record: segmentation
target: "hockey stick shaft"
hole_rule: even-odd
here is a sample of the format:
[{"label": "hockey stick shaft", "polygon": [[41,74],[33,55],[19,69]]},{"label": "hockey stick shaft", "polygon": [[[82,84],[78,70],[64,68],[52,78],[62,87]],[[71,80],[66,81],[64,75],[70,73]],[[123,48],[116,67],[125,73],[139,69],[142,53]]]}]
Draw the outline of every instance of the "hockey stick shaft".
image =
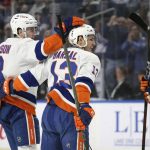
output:
[{"label": "hockey stick shaft", "polygon": [[[74,96],[75,103],[77,111],[77,115],[79,116],[80,105],[78,99],[76,90],[75,86],[75,82],[73,76],[70,64],[70,59],[68,55],[67,44],[66,46],[65,38],[63,30],[61,16],[59,15],[57,15],[58,23],[59,23],[59,27],[61,30],[62,36],[62,40],[63,44],[64,52],[66,59],[68,70],[70,78],[70,80]],[[88,145],[86,135],[84,131],[82,131],[83,136],[84,140],[85,150],[89,150],[89,143]]]},{"label": "hockey stick shaft", "polygon": [[147,115],[147,103],[148,102],[144,101],[144,113],[143,126],[142,139],[142,150],[145,150],[145,143],[146,139],[145,141],[146,137],[146,129]]},{"label": "hockey stick shaft", "polygon": [[[147,42],[148,46],[148,56],[147,67],[149,67],[150,57],[150,28],[139,15],[135,13],[131,13],[129,17],[131,20],[132,20],[139,26],[147,33],[147,38],[148,40],[147,39],[148,44]],[[143,126],[142,141],[142,150],[145,150],[145,146],[146,132],[147,116],[147,103],[145,99],[144,104],[144,113]],[[147,79],[149,78],[146,74],[145,77]]]},{"label": "hockey stick shaft", "polygon": [[60,30],[61,28],[62,36],[62,40],[63,44],[64,52],[66,59],[68,70],[70,78],[70,80],[74,96],[76,106],[77,110],[77,114],[79,115],[79,110],[80,106],[78,100],[77,94],[75,86],[75,82],[73,76],[70,64],[70,61],[68,53],[67,46],[66,44],[64,35],[63,30],[61,16],[59,15],[57,15],[59,26]]}]

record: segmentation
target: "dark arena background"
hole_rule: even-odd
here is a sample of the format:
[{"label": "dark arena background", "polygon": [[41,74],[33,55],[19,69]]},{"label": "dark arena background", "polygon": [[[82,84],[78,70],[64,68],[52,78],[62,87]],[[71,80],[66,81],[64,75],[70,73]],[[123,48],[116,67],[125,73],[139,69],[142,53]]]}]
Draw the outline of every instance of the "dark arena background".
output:
[{"label": "dark arena background", "polygon": [[[10,24],[10,20],[13,15],[17,13],[28,13],[32,15],[37,19],[39,32],[36,38],[38,39],[42,39],[54,33],[54,28],[57,24],[57,15],[61,14],[62,19],[71,16],[78,16],[84,18],[88,24],[90,24],[96,30],[96,47],[93,52],[98,56],[101,62],[101,70],[95,82],[91,97],[91,103],[96,113],[95,117],[89,127],[90,129],[90,145],[93,150],[140,150],[142,146],[143,117],[144,115],[144,98],[139,86],[141,78],[145,73],[147,58],[148,47],[147,38],[147,34],[129,18],[131,13],[138,13],[145,22],[150,25],[150,0],[0,0],[0,43],[12,36]],[[37,112],[37,116],[41,122],[42,112],[46,104],[46,93],[48,92],[47,81],[46,81],[40,85],[38,89]],[[10,150],[3,128],[0,123],[0,150]],[[148,104],[147,118],[146,145],[145,150],[150,149],[150,109]],[[2,65],[0,63],[0,69],[2,69]],[[38,149],[40,150],[40,144]]]}]

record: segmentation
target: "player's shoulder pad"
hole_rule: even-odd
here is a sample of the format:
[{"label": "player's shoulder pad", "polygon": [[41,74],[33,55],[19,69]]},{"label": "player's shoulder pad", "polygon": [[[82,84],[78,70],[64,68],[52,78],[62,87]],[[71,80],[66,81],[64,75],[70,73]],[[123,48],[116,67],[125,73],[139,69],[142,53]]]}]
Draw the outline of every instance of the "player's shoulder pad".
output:
[{"label": "player's shoulder pad", "polygon": [[101,67],[101,63],[99,57],[95,54],[93,52],[90,58],[90,59],[93,64],[94,65],[98,67],[98,65],[100,69]]},{"label": "player's shoulder pad", "polygon": [[88,62],[86,63],[90,63],[96,66],[97,66],[101,67],[101,63],[99,57],[95,54],[87,51],[83,51],[85,52],[83,55],[82,60]]}]

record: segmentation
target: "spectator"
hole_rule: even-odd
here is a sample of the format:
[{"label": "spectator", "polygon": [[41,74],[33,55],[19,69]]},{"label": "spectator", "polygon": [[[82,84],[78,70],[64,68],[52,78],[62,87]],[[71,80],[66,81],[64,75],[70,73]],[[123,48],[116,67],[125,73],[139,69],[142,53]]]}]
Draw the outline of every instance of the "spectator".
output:
[{"label": "spectator", "polygon": [[116,10],[116,15],[119,16],[127,17],[128,15],[128,9],[129,1],[131,0],[110,0],[109,5],[109,7],[114,7]]},{"label": "spectator", "polygon": [[130,84],[135,88],[133,89],[137,89],[139,85],[138,84],[138,75],[141,71],[142,70],[146,67],[146,62],[147,58],[146,53],[147,55],[146,41],[145,37],[143,37],[138,27],[136,26],[132,26],[131,31],[130,31],[126,40],[122,45],[122,51],[126,52],[125,53],[125,59],[129,78]]},{"label": "spectator", "polygon": [[116,75],[117,83],[111,94],[110,98],[112,99],[123,100],[128,99],[132,99],[134,96],[133,91],[131,87],[128,83],[128,81],[126,77],[126,68],[122,66],[117,66],[115,72],[116,70]]},{"label": "spectator", "polygon": [[107,40],[108,40],[107,49],[105,55],[105,78],[108,79],[104,81],[106,81],[105,87],[106,85],[106,98],[109,98],[112,91],[117,82],[115,76],[115,69],[117,64],[124,64],[124,58],[125,56],[124,51],[121,51],[121,46],[124,41],[126,38],[128,34],[128,31],[125,25],[126,23],[126,19],[122,17],[121,18],[116,16],[112,16],[107,24],[106,29],[107,32],[104,35]]}]

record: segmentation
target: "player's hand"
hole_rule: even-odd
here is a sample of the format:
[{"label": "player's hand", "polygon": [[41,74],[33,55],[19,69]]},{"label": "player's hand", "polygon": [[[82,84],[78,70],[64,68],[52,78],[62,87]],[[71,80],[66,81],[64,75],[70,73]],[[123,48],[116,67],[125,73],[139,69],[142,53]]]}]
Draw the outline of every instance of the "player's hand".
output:
[{"label": "player's hand", "polygon": [[4,81],[3,88],[3,90],[5,94],[6,95],[10,95],[14,93],[13,84],[13,78],[10,77],[8,78]]},{"label": "player's hand", "polygon": [[92,107],[87,103],[86,104],[82,104],[80,107],[80,110],[79,115],[84,125],[87,126],[89,125],[91,121],[95,114],[95,113]]},{"label": "player's hand", "polygon": [[[64,20],[62,24],[63,29],[65,38],[66,38],[71,30],[76,27],[81,26],[84,24],[85,24],[85,22],[82,18],[74,16],[73,17],[69,17],[65,19]],[[60,28],[59,27],[55,27],[54,29],[58,35],[59,34],[62,38],[62,33]]]},{"label": "player's hand", "polygon": [[81,120],[82,119],[78,116],[74,116],[74,120],[76,129],[78,131],[84,131],[86,127],[85,126]]},{"label": "player's hand", "polygon": [[87,103],[85,104],[81,104],[80,108],[79,117],[77,116],[74,117],[75,123],[77,130],[84,130],[86,126],[87,127],[90,123],[91,121],[95,114],[95,113],[91,106]]},{"label": "player's hand", "polygon": [[143,76],[140,82],[140,90],[143,92],[145,92],[149,85],[149,81],[144,78],[144,76]]}]

